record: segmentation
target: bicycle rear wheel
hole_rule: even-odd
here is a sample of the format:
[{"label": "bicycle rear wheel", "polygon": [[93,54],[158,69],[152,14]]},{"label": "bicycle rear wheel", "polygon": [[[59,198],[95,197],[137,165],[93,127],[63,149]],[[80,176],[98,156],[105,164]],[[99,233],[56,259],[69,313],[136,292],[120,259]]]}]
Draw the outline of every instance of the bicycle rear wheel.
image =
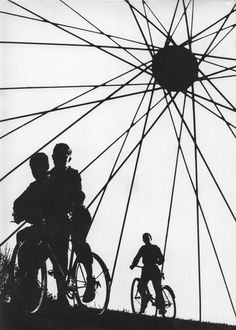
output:
[{"label": "bicycle rear wheel", "polygon": [[[33,314],[37,312],[42,305],[47,289],[47,277],[46,266],[45,262],[40,262],[36,265],[38,262],[34,253],[37,248],[36,244],[31,243],[24,241],[16,245],[13,252],[9,274],[9,277],[11,289],[11,302],[17,305],[18,309]],[[29,268],[28,258],[30,257],[31,260],[34,260],[34,267],[32,272],[26,271],[30,269]]]},{"label": "bicycle rear wheel", "polygon": [[176,314],[176,307],[175,296],[173,290],[167,285],[166,285],[162,287],[162,292],[165,304],[166,313],[164,317],[175,318]]},{"label": "bicycle rear wheel", "polygon": [[75,291],[75,297],[77,302],[79,306],[83,305],[93,310],[96,314],[100,315],[106,311],[109,302],[110,290],[110,277],[108,269],[102,259],[96,254],[92,252],[93,260],[93,266],[92,264],[93,272],[93,276],[95,279],[95,297],[92,301],[87,303],[83,302],[83,298],[87,285],[87,274],[83,263],[78,260],[75,261],[74,270],[75,268],[75,276],[74,274],[76,290]]}]

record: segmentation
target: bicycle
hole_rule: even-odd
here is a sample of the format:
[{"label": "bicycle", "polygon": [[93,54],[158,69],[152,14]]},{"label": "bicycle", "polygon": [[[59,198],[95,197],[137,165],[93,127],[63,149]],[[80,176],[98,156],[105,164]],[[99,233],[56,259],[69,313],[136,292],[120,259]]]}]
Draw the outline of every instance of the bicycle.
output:
[{"label": "bicycle", "polygon": [[[34,243],[39,250],[43,250],[48,252],[47,255],[52,263],[56,264],[59,270],[67,298],[71,301],[73,305],[78,307],[85,306],[93,310],[93,312],[99,315],[103,314],[107,309],[109,301],[111,279],[110,278],[109,271],[104,262],[96,253],[92,252],[93,262],[93,275],[95,279],[95,297],[92,302],[87,303],[83,302],[83,296],[87,286],[86,277],[86,270],[80,258],[75,253],[73,249],[69,249],[69,264],[67,274],[64,275],[59,263],[58,262],[48,241],[39,236],[36,242]],[[33,314],[39,311],[43,304],[47,295],[48,290],[47,286],[48,280],[48,276],[54,276],[54,270],[47,270],[46,260],[40,262],[37,272],[37,289],[32,297],[31,296],[26,303],[25,299],[20,297],[20,291],[27,296],[27,292],[31,289],[29,283],[26,283],[24,292],[24,286],[22,286],[23,277],[19,264],[21,261],[21,256],[23,249],[30,243],[27,241],[22,241],[16,245],[13,251],[9,275],[9,280],[11,288],[11,301],[16,303],[21,310],[28,313]]]},{"label": "bicycle", "polygon": [[[161,287],[165,305],[165,309],[166,311],[165,315],[159,315],[171,318],[175,318],[176,314],[176,308],[175,295],[173,289],[168,285],[162,285]],[[132,282],[131,289],[131,302],[132,312],[138,314],[140,313],[141,307],[141,298],[142,300],[140,293],[138,289],[138,285],[141,279],[136,277]],[[157,313],[159,309],[156,305],[156,295],[153,286],[149,283],[147,284],[146,291],[146,296],[148,299],[148,304],[146,309],[145,314],[157,316]],[[161,276],[164,280],[164,273],[161,273]],[[136,267],[140,268],[144,268],[141,266],[136,266]]]}]

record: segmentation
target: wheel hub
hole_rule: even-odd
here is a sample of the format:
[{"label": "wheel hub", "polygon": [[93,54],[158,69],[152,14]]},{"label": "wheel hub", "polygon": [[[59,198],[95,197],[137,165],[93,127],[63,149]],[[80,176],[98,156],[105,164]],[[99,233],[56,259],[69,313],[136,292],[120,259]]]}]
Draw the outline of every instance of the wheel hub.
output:
[{"label": "wheel hub", "polygon": [[160,49],[153,57],[152,68],[153,76],[158,84],[163,88],[169,91],[184,91],[196,81],[198,76],[198,63],[196,58],[192,52],[182,46],[169,46]]}]

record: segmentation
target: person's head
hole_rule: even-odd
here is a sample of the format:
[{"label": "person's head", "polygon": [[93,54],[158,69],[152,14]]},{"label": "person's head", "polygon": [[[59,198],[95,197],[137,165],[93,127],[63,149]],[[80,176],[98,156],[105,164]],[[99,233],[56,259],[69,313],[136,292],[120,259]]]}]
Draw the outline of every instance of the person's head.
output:
[{"label": "person's head", "polygon": [[66,167],[69,162],[70,162],[71,158],[72,151],[68,145],[64,143],[58,143],[60,144],[56,144],[53,150],[52,159],[53,157],[54,164],[56,168],[62,169]]},{"label": "person's head", "polygon": [[142,236],[143,241],[145,244],[149,244],[151,242],[152,238],[152,236],[148,233],[144,233]]},{"label": "person's head", "polygon": [[47,172],[49,168],[49,164],[47,155],[45,153],[39,152],[40,153],[36,153],[30,158],[30,162],[29,163],[31,168],[32,174],[36,180],[40,180],[46,177],[47,176]]}]

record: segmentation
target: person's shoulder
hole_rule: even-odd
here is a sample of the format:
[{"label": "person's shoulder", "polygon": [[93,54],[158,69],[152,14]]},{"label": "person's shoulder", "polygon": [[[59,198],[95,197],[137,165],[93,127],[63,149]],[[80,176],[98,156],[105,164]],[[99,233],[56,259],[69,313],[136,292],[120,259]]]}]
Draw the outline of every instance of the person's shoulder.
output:
[{"label": "person's shoulder", "polygon": [[26,187],[26,191],[34,190],[35,188],[38,184],[36,180],[32,182],[31,182],[27,188]]},{"label": "person's shoulder", "polygon": [[68,166],[67,169],[68,173],[75,173],[73,174],[79,173],[77,169],[75,169],[70,166]]},{"label": "person's shoulder", "polygon": [[73,168],[69,166],[66,171],[68,175],[73,176],[80,176],[79,171],[78,170]]}]

